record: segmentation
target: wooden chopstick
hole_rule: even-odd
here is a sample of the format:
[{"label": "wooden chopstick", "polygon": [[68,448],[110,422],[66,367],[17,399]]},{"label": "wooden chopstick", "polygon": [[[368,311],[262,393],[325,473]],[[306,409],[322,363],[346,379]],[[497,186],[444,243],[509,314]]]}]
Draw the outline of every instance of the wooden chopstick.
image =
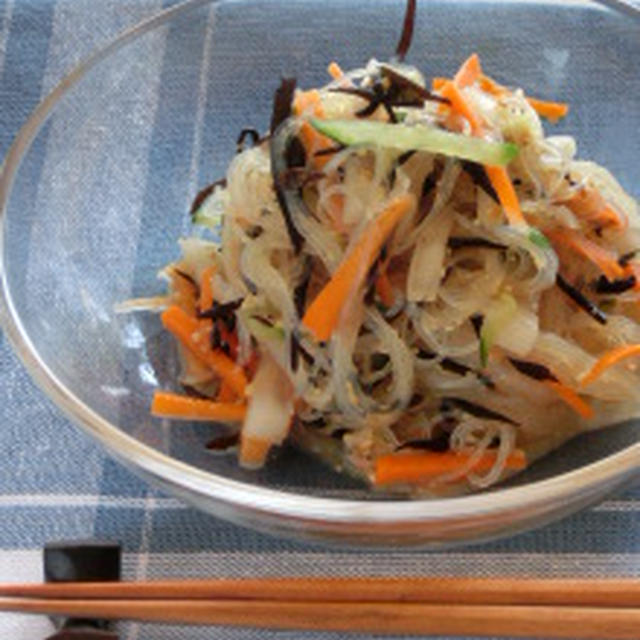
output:
[{"label": "wooden chopstick", "polygon": [[361,602],[415,602],[435,604],[541,605],[616,608],[640,608],[640,579],[569,580],[521,579],[500,578],[494,579],[459,578],[262,578],[249,579],[170,580],[141,582],[18,584],[0,585],[0,596],[69,599],[162,599],[199,600],[203,599],[242,600]]},{"label": "wooden chopstick", "polygon": [[320,630],[390,634],[534,637],[571,638],[575,640],[637,640],[640,636],[640,609],[579,607],[426,604],[401,602],[295,602],[260,600],[80,600],[0,598],[0,610],[112,619],[197,624],[208,624],[296,630]]}]

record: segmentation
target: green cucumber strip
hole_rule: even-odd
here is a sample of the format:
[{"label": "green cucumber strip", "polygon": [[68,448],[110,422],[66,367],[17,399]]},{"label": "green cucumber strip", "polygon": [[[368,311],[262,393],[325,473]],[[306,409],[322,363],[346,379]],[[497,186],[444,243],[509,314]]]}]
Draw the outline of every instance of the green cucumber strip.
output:
[{"label": "green cucumber strip", "polygon": [[547,237],[541,232],[535,228],[531,228],[528,233],[528,238],[532,243],[541,248],[546,249],[550,247],[550,243]]},{"label": "green cucumber strip", "polygon": [[396,149],[401,151],[418,150],[455,157],[486,165],[505,166],[518,155],[518,146],[512,143],[496,143],[421,125],[411,126],[366,120],[325,120],[313,118],[309,122],[318,132],[341,144],[348,146],[361,145]]},{"label": "green cucumber strip", "polygon": [[479,351],[481,367],[485,369],[488,363],[489,351],[487,344],[487,342],[482,336],[479,341]]},{"label": "green cucumber strip", "polygon": [[207,214],[204,210],[204,206],[201,206],[196,212],[193,217],[193,223],[202,226],[207,227],[215,231],[221,226],[222,222],[222,214],[217,213],[213,214]]},{"label": "green cucumber strip", "polygon": [[246,319],[247,327],[253,336],[260,340],[271,341],[271,340],[280,342],[284,340],[285,336],[284,328],[280,325],[274,325],[273,327],[269,327],[248,315]]},{"label": "green cucumber strip", "polygon": [[482,367],[485,368],[488,363],[489,353],[500,333],[512,320],[518,309],[517,303],[513,296],[507,293],[502,293],[499,297],[490,303],[484,318],[483,324],[480,333],[480,358]]}]

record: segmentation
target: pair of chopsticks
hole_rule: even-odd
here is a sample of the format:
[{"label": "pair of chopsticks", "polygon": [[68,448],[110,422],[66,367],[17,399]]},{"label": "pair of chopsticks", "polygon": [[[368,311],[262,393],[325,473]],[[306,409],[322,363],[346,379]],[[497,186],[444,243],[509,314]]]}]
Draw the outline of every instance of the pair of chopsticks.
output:
[{"label": "pair of chopsticks", "polygon": [[631,579],[609,580],[572,580],[440,578],[274,578],[255,579],[174,580],[143,582],[17,584],[0,585],[0,610],[91,618],[256,627],[260,628],[421,635],[538,637],[607,640],[638,640],[640,636],[640,581]]}]

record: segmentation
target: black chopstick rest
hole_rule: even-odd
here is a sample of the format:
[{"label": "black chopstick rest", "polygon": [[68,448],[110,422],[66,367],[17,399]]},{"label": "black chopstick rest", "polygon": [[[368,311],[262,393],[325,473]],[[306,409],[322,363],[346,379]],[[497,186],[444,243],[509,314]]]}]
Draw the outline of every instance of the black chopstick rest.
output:
[{"label": "black chopstick rest", "polygon": [[[89,541],[58,542],[47,544],[44,549],[43,560],[45,582],[104,582],[119,581],[121,574],[121,546],[114,542],[89,540]],[[118,636],[109,630],[109,622],[104,620],[71,618],[67,619],[52,618],[59,630],[46,640],[118,640]]]},{"label": "black chopstick rest", "polygon": [[121,547],[117,543],[101,541],[75,541],[71,542],[59,542],[47,544],[44,549],[44,572],[45,582],[96,582],[119,581],[121,573]]}]

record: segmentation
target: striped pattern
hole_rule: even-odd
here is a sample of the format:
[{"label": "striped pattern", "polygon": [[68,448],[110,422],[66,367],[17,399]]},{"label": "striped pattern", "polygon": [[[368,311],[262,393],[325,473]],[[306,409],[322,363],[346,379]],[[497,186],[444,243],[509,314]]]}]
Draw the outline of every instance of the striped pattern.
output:
[{"label": "striped pattern", "polygon": [[[40,547],[50,539],[98,537],[122,540],[125,550],[125,574],[131,578],[170,576],[299,574],[304,575],[408,575],[418,573],[433,575],[640,576],[640,489],[631,489],[592,509],[533,533],[448,553],[331,551],[268,537],[244,530],[197,512],[178,501],[156,493],[109,459],[65,420],[36,389],[0,335],[0,451],[4,452],[0,473],[0,581],[40,580]],[[162,8],[161,0],[0,0],[0,156],[4,155],[16,131],[40,99],[60,79],[61,75],[89,53],[94,41],[105,42],[117,32]],[[157,185],[177,170],[191,193],[209,177],[208,167],[221,160],[209,154],[217,141],[201,125],[206,112],[220,107],[205,96],[215,15],[212,10],[189,45],[202,52],[200,68],[185,69],[182,87],[198,97],[191,112],[180,114],[191,125],[192,138],[181,140],[181,156],[168,168],[158,147],[170,139],[176,114],[169,111],[163,99],[163,65],[183,43],[178,30],[169,28],[164,35],[164,58],[150,60],[157,81],[138,97],[140,110],[149,118],[148,135],[138,139],[134,160],[155,178],[146,185],[130,185],[131,204],[146,211],[184,210],[187,204],[171,193],[158,193]],[[121,628],[125,640],[211,639],[338,640],[338,634],[300,634],[235,630],[150,627],[131,624]],[[20,640],[42,638],[51,625],[43,618],[0,615],[0,636]],[[33,179],[54,179],[57,165],[56,150],[66,133],[51,126],[42,142],[46,149],[42,166],[35,167]],[[152,233],[140,233],[132,245],[141,255],[169,231],[158,224]],[[139,263],[131,276],[142,289],[152,276]],[[247,14],[246,32],[250,42],[261,15],[259,11]],[[232,19],[221,11],[220,20]],[[345,59],[346,67],[357,61]]]}]

